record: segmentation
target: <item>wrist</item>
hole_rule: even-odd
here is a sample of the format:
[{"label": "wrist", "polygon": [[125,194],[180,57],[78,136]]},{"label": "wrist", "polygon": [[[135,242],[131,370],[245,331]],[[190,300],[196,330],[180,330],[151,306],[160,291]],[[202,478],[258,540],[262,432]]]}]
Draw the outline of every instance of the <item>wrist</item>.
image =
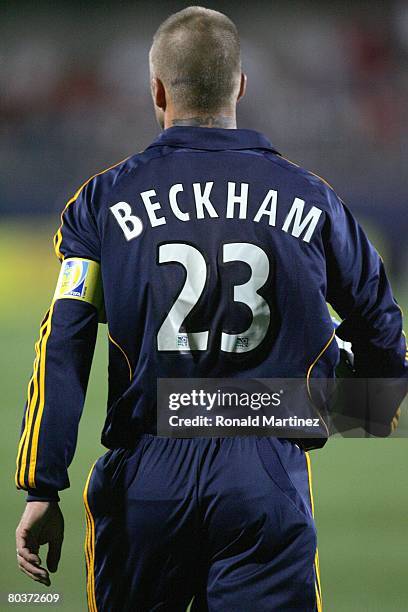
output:
[{"label": "wrist", "polygon": [[60,500],[58,490],[44,487],[45,488],[31,489],[27,489],[27,494],[26,501],[29,502],[37,501],[46,502],[59,502]]}]

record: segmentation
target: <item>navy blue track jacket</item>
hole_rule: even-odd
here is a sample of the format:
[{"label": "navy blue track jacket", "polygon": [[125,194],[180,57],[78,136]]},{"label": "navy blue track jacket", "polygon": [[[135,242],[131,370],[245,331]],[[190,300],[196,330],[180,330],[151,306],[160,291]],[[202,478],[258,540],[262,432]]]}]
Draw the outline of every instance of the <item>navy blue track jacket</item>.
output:
[{"label": "navy blue track jacket", "polygon": [[24,417],[17,461],[16,486],[29,491],[29,499],[51,499],[69,485],[67,470],[74,453],[101,311],[96,300],[74,299],[85,295],[88,271],[100,274],[103,291],[104,316],[109,328],[109,391],[107,416],[101,440],[108,448],[131,446],[141,433],[155,433],[156,379],[163,377],[333,377],[339,353],[327,304],[331,304],[343,320],[336,334],[353,345],[356,371],[367,377],[401,377],[407,372],[401,310],[394,299],[381,259],[348,209],[325,181],[281,156],[263,135],[253,130],[186,127],[169,127],[145,150],[90,178],[67,204],[55,240],[56,253],[64,263],[69,292],[62,289],[53,302],[42,323]]}]

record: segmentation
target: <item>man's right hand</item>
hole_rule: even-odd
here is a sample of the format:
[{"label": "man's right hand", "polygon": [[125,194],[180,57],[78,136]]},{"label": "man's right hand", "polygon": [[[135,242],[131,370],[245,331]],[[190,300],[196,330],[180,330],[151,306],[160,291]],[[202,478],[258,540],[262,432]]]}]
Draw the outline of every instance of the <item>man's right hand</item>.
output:
[{"label": "man's right hand", "polygon": [[[56,573],[60,557],[64,531],[64,521],[62,513],[57,502],[32,501],[27,504],[16,531],[16,542],[17,560],[20,570],[34,580],[47,586],[51,586],[49,572]],[[48,550],[46,563],[47,569],[41,565],[41,560],[38,555],[40,546],[48,543]]]}]

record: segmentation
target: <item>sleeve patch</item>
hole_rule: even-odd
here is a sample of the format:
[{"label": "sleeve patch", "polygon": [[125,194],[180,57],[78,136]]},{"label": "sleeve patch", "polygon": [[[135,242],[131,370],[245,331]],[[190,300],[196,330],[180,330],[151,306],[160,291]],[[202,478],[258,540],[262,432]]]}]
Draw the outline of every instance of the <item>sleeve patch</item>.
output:
[{"label": "sleeve patch", "polygon": [[59,276],[54,296],[54,300],[63,299],[75,299],[89,303],[96,307],[99,312],[102,308],[103,303],[102,290],[102,286],[100,268],[100,264],[94,261],[80,258],[68,258],[62,262]]}]

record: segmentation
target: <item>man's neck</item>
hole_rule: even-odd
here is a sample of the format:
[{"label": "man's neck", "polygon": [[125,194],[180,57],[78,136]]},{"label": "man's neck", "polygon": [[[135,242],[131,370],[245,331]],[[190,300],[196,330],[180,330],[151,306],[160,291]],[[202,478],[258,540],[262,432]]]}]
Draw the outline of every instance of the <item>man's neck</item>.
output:
[{"label": "man's neck", "polygon": [[178,113],[178,112],[169,117],[165,117],[165,128],[176,126],[212,127],[214,128],[237,129],[235,113],[210,113],[206,114],[202,113],[191,116],[186,116],[186,113]]}]

